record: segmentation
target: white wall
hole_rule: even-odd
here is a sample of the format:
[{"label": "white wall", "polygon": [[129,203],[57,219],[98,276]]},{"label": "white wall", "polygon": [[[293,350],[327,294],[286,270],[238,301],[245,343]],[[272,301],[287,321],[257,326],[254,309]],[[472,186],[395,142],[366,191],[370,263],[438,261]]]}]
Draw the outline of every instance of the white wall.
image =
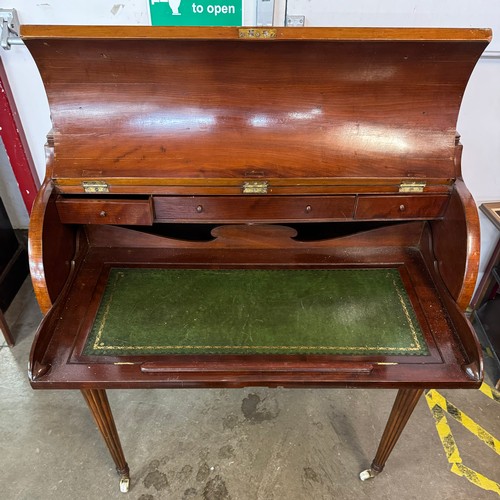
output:
[{"label": "white wall", "polygon": [[[500,1],[494,0],[344,0],[276,0],[281,3],[286,1],[288,15],[306,15],[305,26],[336,26],[399,27],[470,27],[483,28],[488,27],[500,33]],[[490,50],[500,50],[500,36],[490,45]]]},{"label": "white wall", "polygon": [[[462,163],[463,176],[478,205],[484,202],[500,200],[500,1],[495,0],[296,0],[287,0],[287,15],[305,15],[305,26],[351,26],[452,27],[464,27],[493,28],[494,37],[486,52],[487,57],[482,57],[475,68],[464,96],[457,126],[464,147]],[[498,232],[487,218],[480,213],[481,229],[481,252],[480,277],[486,266],[498,238]],[[286,0],[277,0],[282,3]]]},{"label": "white wall", "polygon": [[[276,24],[283,24],[286,4],[288,15],[306,15],[306,26],[410,26],[491,27],[498,33],[489,48],[491,56],[500,56],[500,1],[496,0],[358,0],[275,0]],[[459,118],[458,127],[464,145],[463,172],[467,184],[478,203],[500,200],[500,57],[481,58],[474,72],[466,92]],[[147,0],[85,0],[48,0],[38,3],[28,0],[12,0],[2,8],[16,8],[22,24],[150,24]],[[44,173],[44,156],[43,147],[46,135],[50,128],[49,109],[41,81],[35,66],[26,48],[21,46],[14,46],[11,51],[0,50],[0,56],[4,63],[40,178]],[[482,216],[482,270],[498,235],[488,220]],[[256,0],[244,0],[244,24],[252,24],[255,20],[255,10]]]}]

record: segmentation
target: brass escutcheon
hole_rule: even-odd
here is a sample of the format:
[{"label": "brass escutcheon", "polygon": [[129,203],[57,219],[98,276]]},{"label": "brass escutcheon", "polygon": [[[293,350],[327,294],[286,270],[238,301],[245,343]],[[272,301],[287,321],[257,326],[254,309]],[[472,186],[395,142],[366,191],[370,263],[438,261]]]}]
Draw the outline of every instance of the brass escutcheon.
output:
[{"label": "brass escutcheon", "polygon": [[243,183],[242,190],[243,194],[267,194],[268,190],[268,181],[248,181]]},{"label": "brass escutcheon", "polygon": [[266,29],[254,28],[249,29],[247,28],[239,29],[239,38],[252,39],[272,39],[277,37],[277,29],[272,29],[264,28]]}]

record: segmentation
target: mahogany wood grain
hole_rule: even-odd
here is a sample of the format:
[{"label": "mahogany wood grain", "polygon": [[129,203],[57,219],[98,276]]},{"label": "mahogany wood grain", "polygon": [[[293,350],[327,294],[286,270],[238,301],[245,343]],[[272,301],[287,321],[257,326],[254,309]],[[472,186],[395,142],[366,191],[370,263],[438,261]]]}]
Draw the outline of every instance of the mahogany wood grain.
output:
[{"label": "mahogany wood grain", "polygon": [[56,204],[60,220],[64,224],[111,224],[134,225],[152,225],[153,221],[153,212],[151,199],[72,199],[57,197]]},{"label": "mahogany wood grain", "polygon": [[[110,193],[114,195],[180,195],[184,196],[223,195],[241,195],[243,191],[243,185],[248,179],[230,178],[220,179],[189,179],[187,184],[183,179],[141,177],[143,178],[106,178]],[[338,195],[343,194],[352,195],[364,193],[374,194],[399,193],[400,183],[409,179],[400,177],[396,178],[389,177],[377,178],[308,178],[265,178],[268,182],[268,191],[267,196],[296,195]],[[75,179],[61,178],[52,179],[58,192],[64,194],[84,194],[82,180],[95,180],[95,176]],[[449,179],[426,178],[427,184],[424,191],[429,194],[449,194],[452,188],[453,181]],[[254,180],[260,179],[256,172]]]},{"label": "mahogany wood grain", "polygon": [[455,184],[455,188],[451,196],[450,202],[441,221],[434,221],[430,223],[433,237],[433,249],[440,275],[459,307],[464,311],[470,303],[475,286],[479,267],[480,245],[480,228],[476,204],[462,179],[458,179]]},{"label": "mahogany wood grain", "polygon": [[278,222],[299,220],[304,221],[328,221],[352,219],[356,200],[356,196],[314,197],[300,197],[290,196],[270,197],[266,196],[186,197],[177,197],[154,197],[155,221],[160,222],[194,222],[198,221],[221,222],[256,222],[260,221],[273,222]]},{"label": "mahogany wood grain", "polygon": [[415,389],[401,389],[399,390],[390,415],[374,460],[371,466],[372,470],[378,473],[384,469],[385,463],[401,434],[406,424],[421,396],[424,389]]},{"label": "mahogany wood grain", "polygon": [[[239,28],[223,27],[152,27],[142,26],[138,29],[132,26],[60,25],[22,25],[21,30],[21,35],[24,40],[41,38],[54,39],[60,38],[67,39],[111,39],[115,38],[124,39],[153,39],[157,38],[198,39],[204,40],[213,38],[233,40],[239,37]],[[306,28],[294,29],[276,27],[277,39],[298,40],[306,39],[311,40],[391,40],[450,41],[458,39],[483,42],[491,40],[492,34],[491,29],[423,28],[362,28],[358,27],[322,28]]]},{"label": "mahogany wood grain", "polygon": [[442,217],[444,210],[449,199],[448,196],[397,195],[395,196],[359,196],[354,219],[379,220],[388,219],[392,220],[405,219],[420,219],[427,220]]},{"label": "mahogany wood grain", "polygon": [[78,243],[76,228],[60,223],[55,203],[55,194],[49,178],[47,178],[37,195],[33,207],[30,220],[28,247],[31,277],[36,297],[43,313],[47,313],[53,302],[57,297],[62,289],[69,275],[71,268],[71,262],[74,257]]},{"label": "mahogany wood grain", "polygon": [[[224,356],[217,359],[211,359],[205,362],[201,361],[198,363],[188,366],[182,362],[176,361],[160,362],[162,361],[145,362],[140,365],[141,372],[160,375],[193,372],[215,372],[222,375],[230,371],[242,371],[241,360],[236,357],[232,359],[228,359]],[[365,362],[352,362],[341,365],[330,362],[316,362],[312,368],[309,357],[305,359],[295,359],[285,362],[276,362],[268,367],[269,372],[299,372],[306,373],[311,370],[317,373],[326,372],[343,372],[351,374],[360,373],[369,374],[373,369],[373,363]],[[248,371],[262,371],[262,364],[252,360],[248,363],[245,363],[244,369]]]},{"label": "mahogany wood grain", "polygon": [[[483,366],[482,349],[474,330],[468,319],[464,314],[464,307],[459,305],[456,300],[451,294],[448,287],[444,281],[441,272],[441,267],[434,254],[433,234],[429,223],[424,229],[420,246],[422,256],[433,279],[441,299],[445,305],[447,313],[452,321],[456,324],[462,326],[457,329],[463,348],[467,356],[467,360],[463,367],[468,373],[471,379],[476,381],[478,385],[483,377]],[[451,241],[456,240],[457,236],[451,233],[447,236]]]},{"label": "mahogany wood grain", "polygon": [[455,146],[456,144],[455,153],[455,160],[454,158],[455,166],[455,178],[462,178],[462,168],[461,161],[462,163],[463,146],[460,141],[460,136],[457,131],[455,142]]},{"label": "mahogany wood grain", "polygon": [[[238,39],[238,29],[189,30],[179,39],[180,30],[148,28],[143,30],[110,27],[93,29],[25,28],[26,42],[39,67],[46,86],[53,119],[56,156],[53,177],[60,182],[91,177],[111,181],[119,177],[134,185],[137,179],[179,179],[186,183],[215,179],[244,181],[250,178],[278,179],[357,178],[454,178],[455,128],[461,98],[468,78],[490,35],[488,31],[458,30],[405,31],[368,29],[344,30],[326,29],[301,34],[294,30],[280,29],[278,40],[254,43]],[[307,38],[308,33],[325,37],[322,41]],[[133,31],[152,34],[147,40],[143,34],[133,35]],[[384,38],[388,32],[396,38]]]},{"label": "mahogany wood grain", "polygon": [[117,471],[121,478],[129,479],[129,468],[124,456],[121,444],[112,413],[105,390],[93,389],[82,389],[81,392],[93,416],[97,426],[103,438],[114,461]]},{"label": "mahogany wood grain", "polygon": [[203,243],[175,238],[159,234],[152,234],[127,228],[108,226],[90,226],[86,228],[88,238],[92,247],[143,248],[172,248],[209,250],[214,249],[241,248],[270,249],[274,248],[285,249],[306,249],[311,247],[327,249],[344,248],[373,248],[394,247],[401,248],[419,246],[424,224],[423,222],[409,222],[402,224],[359,230],[357,224],[352,224],[352,233],[333,238],[319,239],[310,245],[296,239],[297,230],[291,227],[279,225],[224,225],[215,227],[211,232],[213,240]]},{"label": "mahogany wood grain", "polygon": [[[65,298],[72,288],[74,282],[83,260],[82,255],[87,249],[87,245],[79,243],[80,253],[75,260],[71,261],[70,271],[62,289],[52,305],[51,303],[48,310],[45,314],[39,327],[35,334],[29,357],[28,368],[29,379],[35,381],[47,374],[51,370],[53,363],[57,364],[57,360],[47,358],[46,353],[52,336],[43,334],[44,331],[56,331],[59,326],[59,319],[63,316],[65,308]],[[82,232],[78,235],[80,242]]]}]

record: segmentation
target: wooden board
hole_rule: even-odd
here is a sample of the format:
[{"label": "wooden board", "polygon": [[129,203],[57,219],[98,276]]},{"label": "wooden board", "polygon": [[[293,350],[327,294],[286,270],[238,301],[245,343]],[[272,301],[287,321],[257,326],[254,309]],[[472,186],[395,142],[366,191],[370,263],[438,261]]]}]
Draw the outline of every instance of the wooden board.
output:
[{"label": "wooden board", "polygon": [[253,179],[271,179],[273,186],[310,184],[311,179],[322,179],[329,185],[336,179],[391,179],[420,178],[443,184],[456,177],[455,127],[460,103],[469,75],[489,39],[489,30],[438,30],[330,29],[295,31],[281,28],[273,39],[253,41],[239,38],[237,29],[190,29],[183,34],[176,28],[147,28],[139,38],[133,30],[121,27],[67,28],[24,27],[25,40],[41,71],[51,107],[55,153],[53,176],[61,191],[80,184],[82,179],[103,179],[114,185],[144,186],[141,191],[150,192],[146,185],[215,184],[222,187]]}]

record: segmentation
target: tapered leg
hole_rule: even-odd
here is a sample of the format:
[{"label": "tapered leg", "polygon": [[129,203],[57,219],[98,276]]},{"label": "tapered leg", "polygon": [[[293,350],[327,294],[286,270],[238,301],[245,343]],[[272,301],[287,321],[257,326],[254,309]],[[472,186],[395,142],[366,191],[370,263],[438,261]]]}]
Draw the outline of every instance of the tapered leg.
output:
[{"label": "tapered leg", "polygon": [[6,321],[2,311],[0,309],[0,329],[2,332],[5,339],[5,340],[10,347],[14,346],[15,342],[9,327]]},{"label": "tapered leg", "polygon": [[382,471],[389,456],[402,432],[418,401],[423,392],[423,389],[400,389],[398,393],[376,454],[375,458],[372,463],[371,468],[360,473],[360,478],[363,480],[373,477]]},{"label": "tapered leg", "polygon": [[91,411],[97,425],[103,437],[115,463],[117,471],[120,476],[120,490],[124,492],[128,491],[130,478],[129,473],[129,468],[126,462],[117,431],[107,397],[105,390],[99,389],[82,389],[81,391]]}]

